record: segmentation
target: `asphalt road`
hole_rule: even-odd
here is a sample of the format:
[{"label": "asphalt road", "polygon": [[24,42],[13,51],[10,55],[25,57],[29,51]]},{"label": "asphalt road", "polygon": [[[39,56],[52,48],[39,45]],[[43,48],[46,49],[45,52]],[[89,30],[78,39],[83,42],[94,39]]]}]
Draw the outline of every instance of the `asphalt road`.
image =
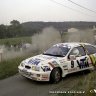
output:
[{"label": "asphalt road", "polygon": [[30,80],[27,79],[18,74],[12,77],[2,80],[0,80],[0,96],[49,96],[49,95],[53,96],[53,94],[49,92],[52,91],[58,91],[56,90],[61,91],[61,90],[64,91],[69,90],[71,88],[78,82],[80,78],[84,78],[87,74],[79,73],[74,73],[76,74],[72,74],[62,79],[62,81],[57,84],[51,84],[48,82],[38,82]]}]

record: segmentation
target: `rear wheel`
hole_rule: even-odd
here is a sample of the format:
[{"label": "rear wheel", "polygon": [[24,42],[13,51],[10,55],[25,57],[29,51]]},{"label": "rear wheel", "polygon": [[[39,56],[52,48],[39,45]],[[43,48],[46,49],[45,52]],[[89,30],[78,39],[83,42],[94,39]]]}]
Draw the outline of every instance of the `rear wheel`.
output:
[{"label": "rear wheel", "polygon": [[52,70],[50,77],[50,82],[53,83],[58,83],[61,79],[61,73],[59,68],[56,68]]}]

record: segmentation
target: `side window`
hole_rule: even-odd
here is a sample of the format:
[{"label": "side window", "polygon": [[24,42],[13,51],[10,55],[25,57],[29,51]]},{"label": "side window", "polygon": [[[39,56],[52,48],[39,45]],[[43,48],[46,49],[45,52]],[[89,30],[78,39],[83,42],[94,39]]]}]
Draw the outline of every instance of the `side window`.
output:
[{"label": "side window", "polygon": [[85,47],[88,53],[88,55],[96,53],[96,48],[90,45],[86,45],[83,47]]},{"label": "side window", "polygon": [[86,55],[85,54],[85,52],[82,46],[78,47],[73,48],[71,52],[70,51],[70,55],[75,55],[77,57]]}]

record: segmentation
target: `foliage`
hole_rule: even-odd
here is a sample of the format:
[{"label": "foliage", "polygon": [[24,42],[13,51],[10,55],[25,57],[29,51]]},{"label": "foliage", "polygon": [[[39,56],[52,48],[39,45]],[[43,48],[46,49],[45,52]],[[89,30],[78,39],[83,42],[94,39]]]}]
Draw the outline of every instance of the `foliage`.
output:
[{"label": "foliage", "polygon": [[75,90],[79,91],[83,91],[81,92],[85,91],[85,93],[81,93],[81,95],[80,93],[76,93],[70,94],[72,93],[68,94],[69,93],[65,94],[57,94],[57,96],[82,96],[80,95],[84,96],[96,96],[96,93],[92,90],[96,89],[96,75],[95,77],[96,73],[96,70],[93,70],[95,71],[88,74],[88,75],[83,78],[80,79],[76,85],[75,85],[70,89],[68,90],[70,91],[74,90],[77,91]]},{"label": "foliage", "polygon": [[[10,25],[0,25],[0,39],[5,38],[22,37],[20,36],[31,36],[39,32],[42,32],[43,28],[45,28],[51,26],[55,28],[60,32],[67,32],[68,28],[76,28],[80,29],[93,28],[93,26],[96,26],[96,22],[26,22],[21,24],[20,22],[16,20],[12,20],[10,23]],[[62,34],[61,35],[62,37]]]},{"label": "foliage", "polygon": [[[37,32],[39,30],[32,28],[34,29],[29,30],[31,29],[25,28],[23,27],[21,23],[20,25],[20,22],[16,20],[14,20],[10,22],[10,25],[0,25],[0,39],[9,38],[19,37],[24,36],[31,36]],[[31,27],[32,27],[32,26],[31,25]]]},{"label": "foliage", "polygon": [[25,52],[25,55],[22,55],[15,58],[5,60],[0,62],[0,79],[4,79],[8,77],[12,76],[18,73],[18,66],[21,62],[21,61],[25,60],[25,59],[35,55],[37,55],[37,49],[36,51],[32,51],[32,50],[28,52]]},{"label": "foliage", "polygon": [[7,30],[5,25],[0,25],[0,37],[1,39],[6,37],[7,33]]},{"label": "foliage", "polygon": [[22,43],[31,43],[32,41],[31,42],[31,37],[19,37],[17,38],[10,38],[4,39],[0,39],[0,45],[4,45],[3,44],[7,46],[14,45],[18,45]]},{"label": "foliage", "polygon": [[13,75],[17,73],[18,71],[18,66],[20,63],[24,58],[25,57],[18,57],[20,58],[11,59],[13,60],[4,61],[0,62],[0,79],[3,79]]}]

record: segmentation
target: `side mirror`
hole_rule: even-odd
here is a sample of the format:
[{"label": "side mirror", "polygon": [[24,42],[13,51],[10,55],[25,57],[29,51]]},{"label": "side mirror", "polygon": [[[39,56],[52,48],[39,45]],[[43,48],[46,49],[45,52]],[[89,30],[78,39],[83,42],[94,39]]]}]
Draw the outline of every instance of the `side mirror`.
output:
[{"label": "side mirror", "polygon": [[76,56],[74,55],[69,55],[69,59],[72,60],[76,60]]}]

